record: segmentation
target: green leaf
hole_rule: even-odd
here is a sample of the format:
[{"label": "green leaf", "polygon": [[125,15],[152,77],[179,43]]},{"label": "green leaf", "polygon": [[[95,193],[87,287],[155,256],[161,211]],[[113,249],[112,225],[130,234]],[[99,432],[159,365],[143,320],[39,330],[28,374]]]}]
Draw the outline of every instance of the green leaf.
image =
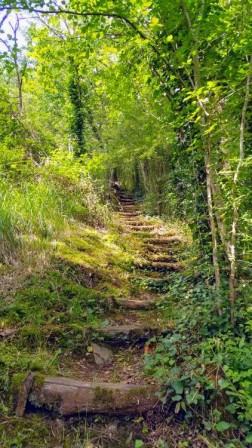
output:
[{"label": "green leaf", "polygon": [[176,395],[172,397],[172,401],[180,401],[182,399],[181,395]]},{"label": "green leaf", "polygon": [[223,389],[224,389],[230,386],[230,382],[228,380],[224,379],[221,378],[218,382],[218,383],[222,390]]},{"label": "green leaf", "polygon": [[173,35],[169,35],[166,39],[167,44],[168,43],[172,41],[173,41]]},{"label": "green leaf", "polygon": [[181,406],[181,402],[177,402],[175,409],[174,413],[175,411],[175,414],[178,414],[180,410]]},{"label": "green leaf", "polygon": [[221,432],[225,431],[231,427],[231,424],[229,422],[221,421],[216,425],[216,427],[217,431]]},{"label": "green leaf", "polygon": [[142,448],[144,445],[143,441],[138,439],[135,441],[135,448]]},{"label": "green leaf", "polygon": [[234,404],[230,404],[226,406],[225,405],[225,409],[232,414],[235,414],[237,409],[236,410],[236,406]]},{"label": "green leaf", "polygon": [[248,433],[248,434],[245,440],[246,443],[252,443],[252,432]]},{"label": "green leaf", "polygon": [[173,381],[175,382],[171,383],[171,387],[175,390],[176,394],[182,394],[182,393],[184,389],[184,383],[181,381]]},{"label": "green leaf", "polygon": [[209,421],[203,421],[204,426],[207,431],[210,431],[212,428],[212,423]]}]

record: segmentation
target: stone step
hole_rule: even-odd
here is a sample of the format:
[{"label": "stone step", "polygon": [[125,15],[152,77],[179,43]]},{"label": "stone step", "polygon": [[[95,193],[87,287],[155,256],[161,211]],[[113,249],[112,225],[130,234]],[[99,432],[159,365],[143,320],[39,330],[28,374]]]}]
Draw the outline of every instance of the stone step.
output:
[{"label": "stone step", "polygon": [[140,226],[147,225],[146,222],[147,221],[141,220],[140,219],[136,221],[135,218],[131,220],[122,220],[122,221],[125,225],[134,226]]},{"label": "stone step", "polygon": [[127,212],[133,212],[138,211],[135,205],[124,205],[126,206],[122,206],[122,211]]},{"label": "stone step", "polygon": [[137,211],[131,212],[127,212],[119,211],[118,214],[123,217],[124,217],[134,218],[141,215],[143,214],[141,212],[136,210]]},{"label": "stone step", "polygon": [[166,256],[175,255],[179,253],[180,251],[180,247],[177,245],[167,246],[169,245],[164,245],[148,244],[148,243],[144,246],[146,247],[146,251],[151,252],[149,253],[154,254],[162,256]]},{"label": "stone step", "polygon": [[150,310],[154,308],[155,308],[156,299],[152,298],[147,298],[149,299],[143,298],[138,299],[136,298],[130,298],[128,299],[115,299],[117,305],[123,308],[131,310]]},{"label": "stone step", "polygon": [[176,256],[174,255],[157,254],[153,253],[155,254],[152,254],[148,257],[150,262],[176,262],[178,261]]},{"label": "stone step", "polygon": [[118,197],[120,201],[121,199],[125,200],[134,200],[133,196],[131,195],[121,194],[120,193]]},{"label": "stone step", "polygon": [[131,225],[127,227],[131,229],[131,230],[138,231],[150,231],[155,229],[155,226],[151,225]]},{"label": "stone step", "polygon": [[180,243],[183,241],[181,236],[177,235],[172,235],[170,236],[149,238],[147,242],[148,244],[161,245],[168,245],[171,243]]},{"label": "stone step", "polygon": [[32,388],[28,398],[29,402],[34,406],[38,408],[43,408],[57,413],[62,416],[67,416],[90,413],[95,414],[122,415],[138,415],[146,412],[154,407],[158,401],[157,397],[155,396],[156,388],[153,386],[137,384],[111,383],[104,383],[86,382],[70,378],[49,376],[44,379],[41,384],[35,384]]},{"label": "stone step", "polygon": [[165,272],[169,272],[178,271],[182,269],[183,269],[183,264],[178,262],[153,262],[149,263],[147,262],[145,263],[139,264],[135,264],[133,265],[139,269],[142,269],[150,271]]},{"label": "stone step", "polygon": [[132,199],[119,199],[119,202],[124,205],[135,205],[135,201]]},{"label": "stone step", "polygon": [[105,343],[117,346],[125,345],[133,343],[145,343],[149,339],[162,333],[163,335],[163,331],[158,327],[151,328],[147,325],[133,324],[135,325],[125,325],[109,326],[104,328],[96,329],[95,332],[97,336],[92,335],[93,340],[99,339],[103,339]]}]

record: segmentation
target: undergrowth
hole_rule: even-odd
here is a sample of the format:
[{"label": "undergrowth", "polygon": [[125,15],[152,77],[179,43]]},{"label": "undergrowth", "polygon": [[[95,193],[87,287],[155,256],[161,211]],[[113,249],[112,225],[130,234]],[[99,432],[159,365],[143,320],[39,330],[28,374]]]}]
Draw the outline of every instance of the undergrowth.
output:
[{"label": "undergrowth", "polygon": [[146,356],[146,369],[149,374],[157,378],[161,385],[160,397],[164,404],[174,411],[176,415],[189,421],[196,419],[201,421],[203,434],[214,434],[219,443],[228,448],[249,447],[252,442],[252,390],[251,385],[252,365],[251,342],[251,317],[249,317],[249,284],[241,294],[237,303],[236,322],[234,327],[230,322],[228,307],[224,305],[227,298],[222,294],[223,312],[221,316],[216,312],[216,295],[209,279],[204,272],[204,266],[201,266],[201,276],[175,274],[167,292],[160,301],[159,307],[167,318],[174,320],[176,330],[170,335],[161,339],[157,345],[155,353]]},{"label": "undergrowth", "polygon": [[15,261],[22,255],[26,258],[32,252],[48,246],[48,242],[58,237],[71,221],[76,220],[98,226],[103,226],[109,223],[110,217],[109,209],[105,202],[105,198],[85,171],[82,161],[76,159],[69,153],[56,151],[49,157],[43,160],[38,164],[26,156],[23,150],[11,150],[1,146],[0,159],[0,261],[4,262]]}]

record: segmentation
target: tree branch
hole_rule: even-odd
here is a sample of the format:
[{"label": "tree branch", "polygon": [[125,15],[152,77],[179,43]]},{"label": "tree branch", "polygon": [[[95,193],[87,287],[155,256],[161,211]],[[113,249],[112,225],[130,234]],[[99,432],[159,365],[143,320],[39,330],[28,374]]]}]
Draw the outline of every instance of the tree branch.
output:
[{"label": "tree branch", "polygon": [[[77,16],[82,17],[101,17],[117,19],[123,22],[131,28],[144,40],[149,40],[148,35],[143,32],[143,31],[139,29],[135,22],[120,14],[119,13],[95,11],[86,11],[80,12],[72,10],[63,9],[53,10],[46,10],[34,8],[32,12],[45,15],[50,14],[50,15],[57,14],[64,14]],[[185,83],[182,77],[162,55],[162,54],[158,47],[153,43],[149,42],[149,45],[152,49],[159,57],[160,59],[165,65],[178,79],[183,87],[185,87]],[[14,8],[10,6],[0,7],[0,12],[6,10],[13,10]],[[27,9],[23,7],[19,7],[16,9],[23,10]]]}]

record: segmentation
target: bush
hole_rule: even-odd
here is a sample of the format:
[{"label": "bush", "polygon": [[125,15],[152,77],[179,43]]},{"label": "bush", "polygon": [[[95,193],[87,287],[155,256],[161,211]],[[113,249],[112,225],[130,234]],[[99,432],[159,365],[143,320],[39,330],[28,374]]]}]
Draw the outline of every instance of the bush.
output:
[{"label": "bush", "polygon": [[[161,301],[159,305],[167,316],[174,319],[176,331],[171,335],[161,339],[157,345],[155,353],[146,357],[146,368],[149,373],[158,379],[161,385],[160,397],[164,403],[168,403],[176,414],[183,415],[187,420],[196,415],[201,417],[202,424],[206,431],[213,430],[219,434],[223,432],[231,438],[236,437],[244,441],[243,446],[249,446],[251,437],[252,405],[252,384],[251,321],[248,316],[249,310],[240,307],[235,328],[230,324],[229,316],[225,309],[225,299],[222,316],[218,316],[216,312],[216,297],[212,288],[205,285],[204,278],[196,280],[175,275],[174,280],[169,289],[168,293]],[[237,438],[235,446],[240,446]]]}]

